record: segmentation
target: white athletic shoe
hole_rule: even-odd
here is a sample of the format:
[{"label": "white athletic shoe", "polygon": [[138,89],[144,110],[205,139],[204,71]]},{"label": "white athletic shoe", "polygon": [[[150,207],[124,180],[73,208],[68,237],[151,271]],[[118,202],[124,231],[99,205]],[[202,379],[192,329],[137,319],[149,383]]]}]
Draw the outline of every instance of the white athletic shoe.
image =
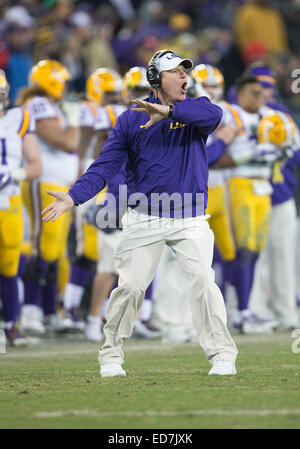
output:
[{"label": "white athletic shoe", "polygon": [[85,338],[90,341],[99,342],[104,339],[104,335],[101,330],[101,320],[96,317],[88,317],[84,332],[85,334]]},{"label": "white athletic shoe", "polygon": [[71,319],[62,317],[59,313],[55,313],[57,314],[52,314],[45,317],[44,321],[44,325],[46,329],[46,330],[49,334],[62,333],[67,333],[70,328],[71,328],[72,324]]},{"label": "white athletic shoe", "polygon": [[236,370],[235,365],[234,363],[227,360],[218,360],[209,371],[209,375],[234,375],[236,374]]},{"label": "white athletic shoe", "polygon": [[109,363],[100,366],[100,373],[101,377],[110,377],[121,376],[126,377],[126,373],[123,369],[121,365],[122,364],[113,363]]},{"label": "white athletic shoe", "polygon": [[242,333],[247,334],[256,334],[260,333],[264,334],[268,334],[272,333],[274,329],[278,326],[278,321],[276,320],[268,320],[262,319],[256,315],[252,313],[249,316],[244,318],[242,322]]},{"label": "white athletic shoe", "polygon": [[25,333],[27,332],[40,335],[45,333],[45,327],[42,322],[43,318],[43,314],[42,310],[38,307],[34,305],[28,305],[24,304],[21,309],[20,320],[20,330]]},{"label": "white athletic shoe", "polygon": [[5,329],[5,331],[6,341],[12,346],[27,346],[28,344],[28,339],[22,334],[20,332],[17,326],[15,325],[11,328],[13,329]]}]

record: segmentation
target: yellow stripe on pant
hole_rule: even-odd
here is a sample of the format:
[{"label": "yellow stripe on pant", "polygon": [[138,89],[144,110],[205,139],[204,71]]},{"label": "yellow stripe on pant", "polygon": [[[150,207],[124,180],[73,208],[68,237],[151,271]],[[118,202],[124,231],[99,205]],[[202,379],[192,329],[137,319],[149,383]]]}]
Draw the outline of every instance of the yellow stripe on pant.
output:
[{"label": "yellow stripe on pant", "polygon": [[255,179],[243,178],[232,178],[228,180],[229,187],[232,221],[234,233],[237,249],[247,249],[256,252],[260,252],[266,245],[268,237],[270,221],[271,203],[270,195],[259,195],[254,193],[254,187]]},{"label": "yellow stripe on pant", "polygon": [[69,186],[56,185],[44,182],[39,182],[35,180],[30,182],[23,182],[21,187],[24,204],[28,212],[30,219],[32,239],[32,255],[37,254],[47,262],[51,263],[57,260],[66,250],[71,221],[71,212],[65,213],[54,222],[45,223],[41,218],[41,211],[53,202],[53,197],[46,192],[46,189],[67,193],[69,189]]},{"label": "yellow stripe on pant", "polygon": [[23,235],[23,222],[22,207],[23,207],[21,195],[18,194],[10,197],[10,209],[0,210],[0,274],[8,277],[12,277],[16,275],[18,271],[19,261],[21,250]]},{"label": "yellow stripe on pant", "polygon": [[215,237],[215,243],[221,255],[224,260],[233,260],[235,257],[235,245],[231,222],[230,214],[228,210],[225,187],[225,184],[208,188],[208,201],[206,213],[210,215],[209,223]]}]

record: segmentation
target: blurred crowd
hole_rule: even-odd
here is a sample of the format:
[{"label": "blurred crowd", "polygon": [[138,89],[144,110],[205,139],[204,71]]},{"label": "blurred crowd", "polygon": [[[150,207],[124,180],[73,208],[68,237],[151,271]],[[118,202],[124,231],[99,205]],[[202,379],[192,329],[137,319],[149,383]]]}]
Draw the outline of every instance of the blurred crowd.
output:
[{"label": "blurred crowd", "polygon": [[[189,96],[207,95],[217,103],[223,98],[239,130],[240,122],[234,107],[243,108],[241,114],[249,114],[249,138],[251,142],[262,117],[260,107],[264,104],[278,112],[274,120],[282,120],[280,114],[284,113],[282,134],[274,132],[282,147],[288,139],[288,129],[298,137],[292,117],[300,128],[300,52],[298,47],[300,28],[300,0],[173,0],[90,0],[85,2],[72,0],[3,0],[0,7],[0,70],[1,97],[0,115],[3,119],[1,139],[2,163],[0,190],[10,197],[22,195],[28,214],[24,214],[25,235],[15,254],[9,253],[14,228],[5,221],[11,210],[16,217],[13,202],[0,207],[1,232],[8,231],[9,243],[3,237],[0,243],[9,254],[6,260],[2,252],[0,261],[9,268],[9,274],[0,271],[1,300],[5,327],[11,342],[24,339],[14,324],[20,315],[20,327],[41,334],[52,328],[59,332],[85,329],[87,340],[100,341],[103,336],[101,329],[109,294],[114,287],[118,275],[114,266],[112,241],[116,244],[120,229],[109,232],[96,231],[93,207],[87,212],[81,207],[58,222],[45,224],[36,218],[49,203],[48,189],[65,193],[98,154],[120,115],[134,98],[145,98],[149,91],[145,68],[155,51],[166,48],[194,62],[195,69],[189,77]],[[267,320],[256,319],[248,307],[253,279],[261,279],[253,295],[262,306],[264,291],[284,309],[289,299],[291,306],[290,320],[280,327],[288,329],[297,325],[295,292],[300,305],[299,262],[295,268],[294,252],[300,235],[300,191],[295,178],[300,178],[299,150],[297,154],[276,156],[271,179],[274,184],[274,193],[256,193],[266,197],[267,206],[256,221],[259,239],[269,236],[262,217],[270,213],[270,199],[273,203],[275,216],[268,249],[261,258],[259,276],[253,273],[260,249],[239,246],[235,261],[244,274],[232,281],[234,252],[223,260],[215,253],[214,268],[218,284],[224,291],[227,308],[238,301],[239,322],[232,319],[232,327],[246,333],[241,326],[247,320],[260,331],[266,325],[269,333],[269,318],[262,309],[257,312]],[[193,335],[192,321],[185,304],[179,269],[167,252],[160,267],[160,279],[148,288],[142,310],[135,325],[134,334],[140,338],[157,336],[161,329],[170,331],[171,339],[179,340],[178,332],[182,330],[181,341]],[[12,156],[19,149],[26,160],[27,149],[33,150],[34,131],[38,140],[36,146],[37,159],[41,156],[41,175],[34,173],[29,176],[20,162],[16,170],[14,157],[7,164],[6,155]],[[209,197],[212,204],[227,205],[227,193],[216,199],[212,191],[227,192],[224,174],[221,185],[218,171],[216,186],[210,185]],[[224,126],[215,133],[222,149],[229,147],[237,136],[236,131]],[[243,74],[248,84],[246,91],[256,104],[241,107],[237,80]],[[237,229],[248,229],[248,216],[243,212],[247,197],[238,186],[235,192],[241,200],[241,216],[235,221]],[[162,322],[151,323],[153,303]],[[15,221],[15,229],[22,225],[21,197],[19,216]],[[237,296],[226,292],[227,283],[236,288]],[[279,292],[271,293],[271,279]],[[252,212],[253,199],[251,195],[247,206]],[[207,212],[213,217],[219,215],[220,210]],[[249,147],[238,142],[239,151]],[[25,107],[7,109],[8,104]],[[223,222],[221,237],[226,241]],[[240,177],[252,179],[251,172]],[[81,320],[82,307],[87,323]],[[220,215],[228,216],[226,206]],[[295,191],[297,206],[297,221],[294,197]],[[12,257],[15,264],[12,269],[9,262]],[[260,105],[255,101],[256,96],[262,100]],[[259,168],[262,160],[254,160]],[[209,170],[215,172],[224,165]],[[15,192],[20,182],[22,190]],[[21,140],[26,133],[27,143]],[[272,129],[272,122],[265,129]]]},{"label": "blurred crowd", "polygon": [[195,64],[208,63],[219,67],[225,75],[226,91],[231,86],[248,65],[257,60],[267,62],[275,74],[280,97],[294,113],[296,121],[300,122],[300,114],[298,110],[300,95],[292,92],[292,71],[300,67],[299,43],[300,39],[300,0],[174,0],[170,2],[166,0],[93,0],[86,1],[65,0],[2,0],[0,8],[0,67],[5,70],[11,87],[10,96],[11,105],[15,101],[18,90],[28,84],[28,74],[33,64],[42,59],[56,59],[65,64],[72,76],[72,91],[80,93],[84,92],[87,77],[97,68],[103,66],[117,69],[122,75],[131,67],[137,65],[141,66],[146,65],[154,51],[164,48],[169,48],[193,60]]}]

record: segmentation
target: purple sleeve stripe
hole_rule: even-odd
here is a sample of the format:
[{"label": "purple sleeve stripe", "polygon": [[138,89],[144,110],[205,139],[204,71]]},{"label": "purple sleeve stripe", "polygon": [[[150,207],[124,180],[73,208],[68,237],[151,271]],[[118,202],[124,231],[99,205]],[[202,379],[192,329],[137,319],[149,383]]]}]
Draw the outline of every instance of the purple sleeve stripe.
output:
[{"label": "purple sleeve stripe", "polygon": [[24,122],[24,111],[22,107],[22,118],[21,123],[17,132],[19,134],[23,126]]}]

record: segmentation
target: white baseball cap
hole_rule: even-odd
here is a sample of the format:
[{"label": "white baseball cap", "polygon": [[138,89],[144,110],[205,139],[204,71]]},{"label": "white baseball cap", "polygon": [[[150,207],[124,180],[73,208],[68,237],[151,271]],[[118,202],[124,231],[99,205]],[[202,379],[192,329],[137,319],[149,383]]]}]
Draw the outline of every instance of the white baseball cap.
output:
[{"label": "white baseball cap", "polygon": [[160,74],[162,71],[171,70],[175,68],[179,65],[181,64],[187,69],[192,69],[193,67],[193,62],[189,59],[183,59],[179,56],[171,51],[167,53],[166,53],[161,57],[157,59],[155,63]]}]

